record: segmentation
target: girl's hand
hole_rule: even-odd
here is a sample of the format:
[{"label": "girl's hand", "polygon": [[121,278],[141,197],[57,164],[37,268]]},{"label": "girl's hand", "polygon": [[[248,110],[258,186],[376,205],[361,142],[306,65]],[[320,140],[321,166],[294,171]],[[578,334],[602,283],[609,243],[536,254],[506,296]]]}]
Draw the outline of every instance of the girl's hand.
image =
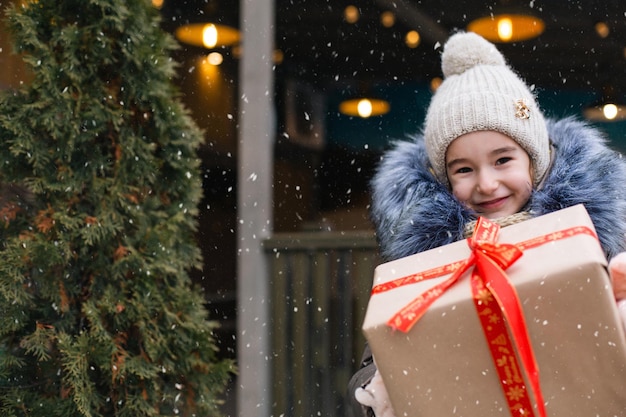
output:
[{"label": "girl's hand", "polygon": [[355,390],[355,397],[358,402],[365,406],[370,407],[373,411],[376,417],[396,417],[390,403],[387,391],[383,383],[383,381],[378,370],[377,369],[370,383],[363,388],[360,387]]},{"label": "girl's hand", "polygon": [[608,268],[611,279],[616,300],[621,300],[626,299],[626,252],[621,252],[610,260]]},{"label": "girl's hand", "polygon": [[626,331],[626,252],[621,252],[610,260],[608,268],[612,283],[615,297],[617,301],[618,309],[625,329]]}]

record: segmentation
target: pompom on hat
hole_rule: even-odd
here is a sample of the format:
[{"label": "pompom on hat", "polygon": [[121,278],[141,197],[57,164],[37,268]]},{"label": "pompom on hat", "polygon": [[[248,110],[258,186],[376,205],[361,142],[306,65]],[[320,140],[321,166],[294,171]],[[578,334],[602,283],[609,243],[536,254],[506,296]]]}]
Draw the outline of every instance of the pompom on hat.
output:
[{"label": "pompom on hat", "polygon": [[442,55],[442,68],[444,80],[433,97],[427,112],[424,130],[425,144],[429,159],[437,179],[443,183],[448,184],[445,162],[445,155],[448,147],[452,141],[461,135],[477,131],[495,131],[505,134],[517,142],[529,155],[532,162],[534,186],[539,185],[550,164],[549,138],[545,120],[530,89],[507,65],[504,58],[494,45],[478,35],[470,32],[462,32],[451,36],[445,45]]}]

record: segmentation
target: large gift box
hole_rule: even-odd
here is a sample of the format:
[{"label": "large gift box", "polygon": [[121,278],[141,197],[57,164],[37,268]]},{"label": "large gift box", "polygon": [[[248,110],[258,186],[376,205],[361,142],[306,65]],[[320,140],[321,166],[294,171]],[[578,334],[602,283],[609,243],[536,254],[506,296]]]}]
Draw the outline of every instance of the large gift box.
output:
[{"label": "large gift box", "polygon": [[[363,328],[397,417],[563,416],[626,416],[626,340],[613,295],[604,255],[595,234],[595,229],[584,207],[579,205],[504,228],[488,238],[497,242],[483,244],[477,230],[473,241],[469,239],[377,266]],[[491,253],[487,266],[476,266],[486,253]],[[520,251],[510,262],[501,259]],[[486,221],[487,235],[494,225]]]}]

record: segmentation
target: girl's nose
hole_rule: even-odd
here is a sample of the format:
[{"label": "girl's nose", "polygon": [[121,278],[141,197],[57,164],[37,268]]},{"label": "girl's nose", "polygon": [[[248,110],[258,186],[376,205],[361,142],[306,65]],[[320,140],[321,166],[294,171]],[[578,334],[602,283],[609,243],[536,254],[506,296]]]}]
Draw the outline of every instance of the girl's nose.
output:
[{"label": "girl's nose", "polygon": [[491,172],[481,171],[478,176],[478,180],[476,186],[477,191],[483,194],[491,194],[497,189],[498,185],[498,180],[496,175]]}]

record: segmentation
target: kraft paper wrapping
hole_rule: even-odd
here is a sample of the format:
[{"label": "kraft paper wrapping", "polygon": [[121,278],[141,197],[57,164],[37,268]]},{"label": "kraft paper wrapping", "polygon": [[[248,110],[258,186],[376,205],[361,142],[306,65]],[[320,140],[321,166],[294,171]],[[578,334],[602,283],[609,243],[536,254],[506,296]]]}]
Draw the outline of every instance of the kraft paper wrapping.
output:
[{"label": "kraft paper wrapping", "polygon": [[[552,417],[589,416],[626,416],[626,338],[619,318],[606,268],[606,261],[598,241],[588,235],[577,235],[527,250],[506,272],[518,292],[540,373],[540,381],[547,414]],[[391,330],[386,323],[400,308],[445,277],[428,280],[372,296],[369,302],[363,328],[386,386],[397,417],[434,417],[451,416],[474,417],[511,415],[472,299],[468,271],[458,283],[433,304],[427,312],[408,333]],[[466,241],[462,241],[377,266],[375,272],[374,285],[468,258],[470,251]],[[584,206],[579,205],[504,228],[500,232],[499,242],[516,243],[579,225],[594,228]]]}]

